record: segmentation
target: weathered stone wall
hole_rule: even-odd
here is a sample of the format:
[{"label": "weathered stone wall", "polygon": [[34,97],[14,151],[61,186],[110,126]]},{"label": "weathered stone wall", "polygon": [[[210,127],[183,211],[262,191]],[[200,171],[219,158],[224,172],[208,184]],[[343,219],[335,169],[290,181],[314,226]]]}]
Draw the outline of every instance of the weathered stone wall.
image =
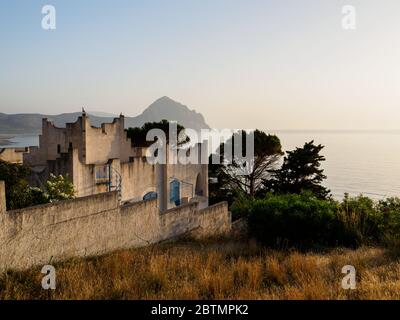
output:
[{"label": "weathered stone wall", "polygon": [[196,230],[198,234],[204,235],[224,232],[230,228],[231,219],[225,203],[202,210],[197,210],[197,204],[193,203],[172,209],[160,214],[156,200],[144,201],[122,206],[118,204],[118,197],[116,192],[104,193],[53,204],[49,204],[13,211],[5,211],[5,205],[4,184],[0,182],[0,270],[13,269],[23,269],[35,265],[39,265],[72,257],[82,257],[101,254],[119,249],[144,246],[164,240],[177,237],[188,232]]},{"label": "weathered stone wall", "polygon": [[140,157],[135,157],[133,161],[131,162],[121,164],[120,169],[121,176],[122,180],[121,189],[122,200],[128,200],[141,201],[146,193],[151,192],[157,192],[156,170],[156,166],[150,165],[145,160]]},{"label": "weathered stone wall", "polygon": [[124,127],[124,117],[120,115],[120,118],[115,118],[112,123],[103,123],[100,128],[94,127],[90,125],[89,117],[84,117],[85,137],[85,164],[104,164],[109,160],[118,158],[122,163],[128,161],[130,156],[133,156],[133,152],[131,142],[127,137]]},{"label": "weathered stone wall", "polygon": [[174,208],[168,210],[164,212],[160,215],[161,235],[162,233],[163,240],[176,237],[179,235],[186,234],[190,231],[195,229],[199,227],[199,223],[197,215],[197,203],[190,203],[192,204],[187,204]]},{"label": "weathered stone wall", "polygon": [[[58,128],[47,119],[43,119],[42,134],[39,138],[40,147],[32,148],[30,153],[24,154],[23,159],[24,164],[31,167],[33,173],[30,182],[33,186],[42,187],[51,174],[68,176],[74,185],[76,196],[81,197],[101,193],[121,188],[121,201],[140,201],[147,192],[158,192],[159,206],[163,210],[175,207],[175,203],[170,201],[170,182],[176,178],[180,183],[180,195],[183,203],[193,200],[200,202],[202,207],[206,207],[208,203],[208,166],[204,164],[169,164],[164,167],[151,164],[146,161],[146,149],[134,147],[131,140],[127,138],[127,133],[124,128],[124,117],[115,118],[112,123],[104,123],[98,128],[91,126],[89,117],[84,112],[75,123],[67,123],[65,128]],[[95,174],[96,168],[110,165],[112,169],[111,188],[102,181],[96,180]]]},{"label": "weathered stone wall", "polygon": [[[231,227],[231,214],[228,210],[228,202],[222,202],[199,210],[197,219],[198,219],[199,228],[193,232],[198,237],[208,236],[213,235],[224,234],[230,231]],[[227,220],[230,223],[226,223]]]},{"label": "weathered stone wall", "polygon": [[83,138],[82,117],[79,117],[75,123],[67,123],[65,128],[59,128],[55,126],[49,121],[46,119],[42,119],[42,133],[39,137],[39,147],[31,148],[30,152],[23,155],[23,164],[31,166],[36,166],[47,165],[47,161],[53,161],[58,159],[63,154],[67,153],[72,148],[78,149],[80,154],[80,159],[83,163],[85,151],[83,143]]},{"label": "weathered stone wall", "polygon": [[200,164],[188,164],[184,165],[178,164],[167,164],[167,182],[166,186],[167,200],[167,209],[175,207],[174,203],[170,201],[170,184],[172,180],[177,179],[180,183],[180,195],[182,199],[188,199],[189,201],[194,198],[199,202],[201,202],[201,207],[205,207],[208,206],[208,166]]},{"label": "weathered stone wall", "polygon": [[0,160],[1,160],[12,163],[18,164],[22,164],[23,160],[23,153],[29,152],[29,148],[27,147],[25,148],[0,148]]}]

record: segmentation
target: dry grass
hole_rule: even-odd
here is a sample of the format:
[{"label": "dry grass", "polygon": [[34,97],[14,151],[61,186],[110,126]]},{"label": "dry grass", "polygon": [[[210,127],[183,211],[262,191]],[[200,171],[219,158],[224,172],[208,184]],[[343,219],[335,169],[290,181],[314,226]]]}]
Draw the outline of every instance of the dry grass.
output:
[{"label": "dry grass", "polygon": [[[42,274],[39,267],[25,272],[10,272],[0,275],[0,299],[400,299],[400,261],[386,250],[377,248],[362,248],[355,251],[342,249],[338,249],[325,253],[306,253],[275,251],[263,249],[250,241],[241,241],[222,239],[216,239],[199,242],[187,241],[159,245],[149,248],[126,250],[100,257],[84,259],[75,259],[56,265],[57,275],[57,289],[51,292],[41,289]],[[355,265],[357,272],[357,289],[348,291],[341,289],[342,267],[348,264]]]}]

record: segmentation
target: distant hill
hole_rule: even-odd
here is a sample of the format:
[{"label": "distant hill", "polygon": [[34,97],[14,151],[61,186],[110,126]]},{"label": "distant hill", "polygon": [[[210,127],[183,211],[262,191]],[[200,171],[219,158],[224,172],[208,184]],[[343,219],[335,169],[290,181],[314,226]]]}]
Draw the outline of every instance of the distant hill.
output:
[{"label": "distant hill", "polygon": [[187,128],[195,129],[196,130],[210,128],[206,123],[203,115],[193,110],[191,110],[186,106],[171,99],[167,97],[162,97],[153,103],[142,112],[139,116],[131,118],[126,118],[126,126],[131,127],[141,127],[144,123],[154,121],[160,121],[164,119],[172,121],[176,121],[180,124]]},{"label": "distant hill", "polygon": [[[203,115],[167,97],[162,97],[154,102],[139,115],[135,117],[125,117],[125,127],[136,127],[141,126],[146,122],[160,121],[164,119],[177,122],[187,128],[198,130],[209,127],[206,123]],[[41,134],[42,118],[47,118],[52,121],[58,127],[65,127],[66,123],[75,122],[82,112],[75,112],[73,113],[65,113],[57,115],[33,114],[8,114],[0,113],[0,134]],[[102,112],[88,112],[92,126],[99,126],[103,123],[108,122],[112,122],[113,118],[119,116]]]}]

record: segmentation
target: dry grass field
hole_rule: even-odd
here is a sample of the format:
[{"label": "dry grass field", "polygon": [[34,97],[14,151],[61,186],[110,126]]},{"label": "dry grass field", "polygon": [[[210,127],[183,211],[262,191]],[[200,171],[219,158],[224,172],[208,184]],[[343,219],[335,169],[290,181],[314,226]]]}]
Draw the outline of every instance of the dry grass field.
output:
[{"label": "dry grass field", "polygon": [[[228,239],[211,239],[198,242],[189,240],[160,244],[152,247],[119,251],[105,256],[71,260],[55,265],[57,273],[57,288],[53,291],[46,291],[41,288],[42,275],[38,267],[25,272],[10,272],[0,275],[0,299],[400,299],[400,260],[390,251],[378,248],[361,248],[357,250],[337,249],[322,253],[313,252],[301,253],[294,251],[278,251],[262,248],[253,242]],[[357,290],[345,290],[341,288],[341,281],[344,276],[341,272],[342,267],[348,264],[355,266],[357,273]]]}]

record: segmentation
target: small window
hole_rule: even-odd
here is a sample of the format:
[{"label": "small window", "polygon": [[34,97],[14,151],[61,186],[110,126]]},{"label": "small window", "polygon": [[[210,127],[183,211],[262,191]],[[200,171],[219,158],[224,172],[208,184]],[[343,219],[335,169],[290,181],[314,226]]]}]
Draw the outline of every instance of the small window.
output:
[{"label": "small window", "polygon": [[108,183],[110,179],[110,173],[109,166],[107,165],[102,165],[100,166],[96,166],[95,169],[95,180],[96,184],[101,184]]},{"label": "small window", "polygon": [[61,153],[61,147],[59,143],[57,146],[57,153]]},{"label": "small window", "polygon": [[202,186],[202,178],[200,174],[198,174],[196,180],[195,191],[195,195],[198,196],[203,196],[204,194]]},{"label": "small window", "polygon": [[155,192],[150,192],[146,193],[143,197],[143,200],[150,200],[157,199],[157,193]]},{"label": "small window", "polygon": [[177,207],[178,206],[181,204],[180,193],[180,183],[179,181],[175,179],[170,184],[170,202],[174,203]]}]

